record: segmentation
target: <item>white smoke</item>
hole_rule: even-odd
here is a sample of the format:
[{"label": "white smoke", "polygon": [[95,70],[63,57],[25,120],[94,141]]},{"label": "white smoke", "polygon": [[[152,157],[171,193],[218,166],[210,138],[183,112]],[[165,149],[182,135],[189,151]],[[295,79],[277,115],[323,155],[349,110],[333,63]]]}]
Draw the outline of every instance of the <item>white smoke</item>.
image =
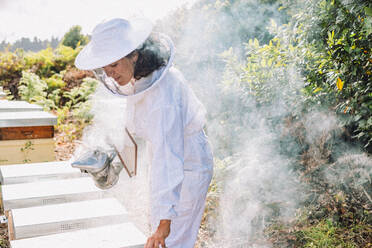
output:
[{"label": "white smoke", "polygon": [[[92,124],[84,130],[82,139],[73,156],[72,161],[77,159],[83,154],[89,150],[93,150],[97,149],[103,151],[107,151],[115,147],[118,151],[122,150],[127,141],[128,137],[125,130],[126,124],[126,99],[120,97],[114,96],[108,92],[100,82],[95,92],[90,99],[92,105],[91,112],[94,116]],[[149,208],[148,185],[148,180],[147,173],[148,163],[144,155],[146,153],[144,144],[137,138],[135,138],[138,146],[137,176],[129,178],[127,172],[123,168],[120,174],[118,183],[112,188],[106,191],[120,201],[127,210],[132,222],[136,224],[138,228],[147,235],[150,235],[149,222]],[[113,163],[120,163],[119,159],[116,157]]]},{"label": "white smoke", "polygon": [[[294,63],[284,68],[272,70],[273,75],[268,82],[255,82],[265,84],[269,104],[258,104],[255,98],[242,91],[244,87],[238,84],[249,84],[242,79],[242,68],[245,64],[240,61],[246,57],[242,45],[249,40],[239,36],[239,32],[246,27],[253,32],[256,27],[268,22],[263,15],[265,11],[276,11],[277,6],[258,5],[258,1],[217,1],[221,4],[229,4],[230,11],[225,14],[214,10],[214,6],[201,4],[190,13],[174,15],[173,23],[181,22],[182,33],[178,34],[176,29],[164,28],[163,32],[168,32],[174,38],[177,51],[176,64],[185,75],[196,93],[206,106],[209,113],[207,125],[207,130],[217,158],[227,161],[225,167],[215,169],[217,175],[215,179],[218,186],[219,202],[208,203],[219,206],[216,219],[211,214],[205,225],[213,236],[212,240],[202,240],[199,247],[271,247],[264,234],[265,228],[275,220],[290,221],[294,219],[309,190],[308,185],[301,181],[295,169],[303,167],[301,155],[305,148],[311,156],[315,166],[329,163],[331,150],[335,160],[344,159],[345,151],[351,151],[351,156],[364,157],[358,148],[352,147],[340,140],[341,126],[337,116],[330,110],[319,109],[315,106],[308,114],[304,114],[303,96],[301,91],[306,83]],[[230,84],[226,87],[222,85],[224,65],[223,61],[217,55],[230,47],[236,58],[234,72],[227,75]],[[279,24],[271,29],[280,33],[280,21],[277,12],[272,16]],[[222,30],[237,30],[228,37],[224,36]],[[242,4],[251,4],[252,8],[241,12]],[[296,115],[302,116],[302,120],[290,119]],[[209,194],[214,197],[216,193],[214,191]],[[229,22],[229,16],[235,21]],[[286,124],[286,118],[290,123]]]},{"label": "white smoke", "polygon": [[[82,141],[83,145],[81,147],[83,150],[88,148],[90,149],[94,149],[98,148],[108,150],[114,146],[120,149],[123,145],[126,136],[125,134],[126,116],[125,112],[126,106],[126,100],[112,95],[107,91],[102,84],[98,84],[96,91],[90,98],[90,101],[92,105],[91,112],[94,117],[91,125],[84,130]],[[78,149],[76,153],[78,153],[82,150]]]}]

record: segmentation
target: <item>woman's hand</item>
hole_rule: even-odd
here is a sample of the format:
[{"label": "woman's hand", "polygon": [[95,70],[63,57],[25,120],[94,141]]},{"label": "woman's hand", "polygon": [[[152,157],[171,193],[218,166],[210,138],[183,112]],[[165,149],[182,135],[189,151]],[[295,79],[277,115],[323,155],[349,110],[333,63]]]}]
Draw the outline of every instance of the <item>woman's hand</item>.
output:
[{"label": "woman's hand", "polygon": [[169,236],[170,230],[170,225],[171,221],[169,220],[161,220],[159,225],[156,231],[153,235],[148,238],[147,242],[144,247],[145,248],[160,248],[159,244],[162,248],[166,248],[165,243],[165,239]]}]

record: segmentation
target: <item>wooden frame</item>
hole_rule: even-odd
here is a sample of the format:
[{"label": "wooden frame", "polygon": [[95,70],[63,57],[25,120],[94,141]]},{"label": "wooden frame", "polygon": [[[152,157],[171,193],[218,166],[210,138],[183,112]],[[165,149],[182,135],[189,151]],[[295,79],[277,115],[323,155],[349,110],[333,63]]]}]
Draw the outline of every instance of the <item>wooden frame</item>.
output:
[{"label": "wooden frame", "polygon": [[134,167],[134,171],[130,171],[119,151],[118,151],[116,147],[115,148],[116,151],[120,160],[124,167],[129,177],[136,176],[137,174],[137,166],[138,148],[137,144],[132,136],[129,132],[127,128],[125,128],[125,130],[127,134],[132,142],[134,146],[135,152],[135,159],[134,163],[135,163]]}]

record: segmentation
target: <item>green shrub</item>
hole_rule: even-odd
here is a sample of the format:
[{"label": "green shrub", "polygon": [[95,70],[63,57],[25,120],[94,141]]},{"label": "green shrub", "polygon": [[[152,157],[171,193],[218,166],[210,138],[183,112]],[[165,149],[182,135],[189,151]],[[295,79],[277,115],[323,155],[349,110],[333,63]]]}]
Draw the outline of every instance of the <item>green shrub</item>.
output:
[{"label": "green shrub", "polygon": [[66,106],[67,106],[71,109],[79,108],[80,104],[88,100],[89,96],[94,92],[98,83],[99,82],[95,79],[91,78],[85,78],[80,86],[75,87],[69,91],[65,91],[62,95],[69,100],[66,102]]},{"label": "green shrub", "polygon": [[29,52],[25,54],[24,59],[26,63],[24,70],[25,69],[30,69],[40,76],[41,77],[48,77],[52,76],[55,72],[53,69],[54,63],[54,54],[53,49],[50,47],[48,48],[40,51],[35,53],[36,52]]},{"label": "green shrub", "polygon": [[13,96],[18,97],[17,87],[19,79],[22,77],[22,71],[25,67],[25,63],[23,59],[23,53],[21,50],[17,50],[17,51],[13,53],[9,51],[0,52],[0,86],[4,86],[4,90],[9,90]]},{"label": "green shrub", "polygon": [[43,80],[39,78],[39,76],[33,73],[31,73],[23,71],[22,73],[22,77],[20,81],[20,84],[18,88],[21,99],[26,101],[29,102],[36,102],[44,98],[45,99],[47,95],[46,91],[48,87],[47,83]]},{"label": "green shrub", "polygon": [[52,91],[56,89],[60,89],[66,86],[66,82],[63,81],[63,76],[59,74],[55,74],[51,77],[46,79],[45,80],[48,86],[48,91]]},{"label": "green shrub", "polygon": [[299,49],[303,50],[303,58],[300,62],[303,72],[307,80],[306,91],[310,103],[318,103],[333,109],[341,115],[348,117],[345,125],[355,137],[362,142],[367,150],[372,151],[372,119],[371,115],[372,107],[371,81],[372,63],[372,4],[367,1],[360,0],[352,1],[330,0],[319,0],[317,1],[307,1],[299,6],[298,12],[293,21],[293,29],[297,30],[296,38]]},{"label": "green shrub", "polygon": [[81,48],[79,48],[75,49],[68,46],[60,45],[59,45],[55,51],[56,53],[56,57],[61,61],[67,64],[73,64],[76,56],[80,52]]},{"label": "green shrub", "polygon": [[80,46],[75,49],[71,47],[60,44],[56,49],[55,52],[55,62],[54,66],[56,71],[60,71],[65,70],[68,66],[72,66],[74,65],[74,61],[77,55],[80,51],[83,48]]}]

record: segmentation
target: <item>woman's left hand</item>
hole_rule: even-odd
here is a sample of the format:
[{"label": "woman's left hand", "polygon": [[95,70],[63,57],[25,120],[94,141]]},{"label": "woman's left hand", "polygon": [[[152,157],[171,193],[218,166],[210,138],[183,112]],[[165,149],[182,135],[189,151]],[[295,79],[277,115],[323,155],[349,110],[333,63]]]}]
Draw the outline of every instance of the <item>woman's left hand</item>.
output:
[{"label": "woman's left hand", "polygon": [[145,248],[160,248],[159,244],[162,248],[166,248],[165,243],[165,239],[169,236],[170,230],[170,225],[171,221],[169,220],[161,220],[159,225],[156,231],[153,235],[148,238],[147,242],[144,247]]}]

